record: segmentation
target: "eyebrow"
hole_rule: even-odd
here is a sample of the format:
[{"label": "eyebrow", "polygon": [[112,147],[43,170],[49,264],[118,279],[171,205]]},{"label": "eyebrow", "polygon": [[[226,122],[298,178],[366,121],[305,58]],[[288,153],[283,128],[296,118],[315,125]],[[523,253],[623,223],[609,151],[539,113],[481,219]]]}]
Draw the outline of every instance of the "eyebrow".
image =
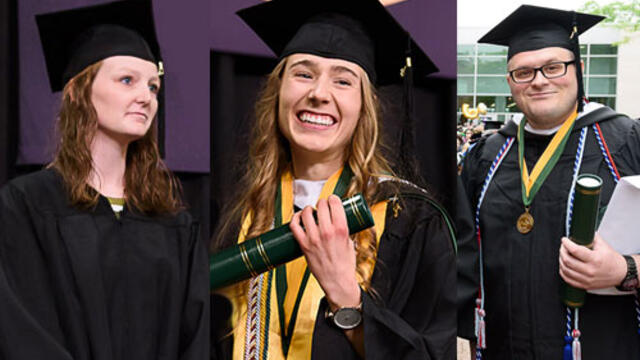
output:
[{"label": "eyebrow", "polygon": [[552,63],[572,61],[576,60],[575,59],[571,60],[563,60],[561,56],[559,57],[555,57],[555,56],[551,58],[546,60],[543,64],[535,67],[530,65],[526,66],[520,66],[508,71],[508,72],[513,71],[520,69],[533,69],[533,68],[545,66]]},{"label": "eyebrow", "polygon": [[333,66],[331,70],[334,72],[338,73],[342,73],[347,72],[353,75],[354,77],[359,78],[359,76],[351,69],[347,67],[339,65],[335,65],[337,66]]},{"label": "eyebrow", "polygon": [[[346,72],[352,74],[354,77],[359,78],[358,74],[353,70],[345,66],[341,65],[333,65],[331,68],[331,72],[338,73],[342,73]],[[292,64],[290,68],[293,68],[297,66],[306,66],[311,68],[315,70],[316,69],[318,68],[318,64],[315,62],[311,60],[307,59],[302,59]]]},{"label": "eyebrow", "polygon": [[[133,73],[137,76],[141,76],[141,72],[132,68],[125,66],[123,66],[116,69],[117,71],[121,71]],[[150,81],[160,81],[160,79],[158,75],[154,75],[149,78]]]}]

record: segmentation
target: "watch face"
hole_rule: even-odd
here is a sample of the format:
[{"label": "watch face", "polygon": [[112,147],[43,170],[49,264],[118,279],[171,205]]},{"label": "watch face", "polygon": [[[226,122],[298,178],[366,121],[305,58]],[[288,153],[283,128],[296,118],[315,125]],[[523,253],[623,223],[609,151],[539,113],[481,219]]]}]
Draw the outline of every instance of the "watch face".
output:
[{"label": "watch face", "polygon": [[623,289],[626,291],[631,291],[636,290],[636,289],[638,286],[638,279],[634,277],[633,279],[625,280],[622,285]]},{"label": "watch face", "polygon": [[358,309],[354,308],[341,308],[335,313],[333,318],[335,325],[342,329],[348,330],[357,327],[361,323],[362,319],[362,314]]}]

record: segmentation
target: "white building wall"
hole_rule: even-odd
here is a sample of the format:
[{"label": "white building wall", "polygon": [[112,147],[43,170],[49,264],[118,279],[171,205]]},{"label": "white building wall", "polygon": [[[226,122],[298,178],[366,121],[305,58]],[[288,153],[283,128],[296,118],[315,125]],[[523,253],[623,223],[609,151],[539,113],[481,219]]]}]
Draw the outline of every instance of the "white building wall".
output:
[{"label": "white building wall", "polygon": [[616,111],[626,114],[633,118],[640,118],[640,103],[638,99],[640,96],[640,34],[635,34],[628,43],[621,44],[618,49],[618,69],[616,90],[617,94]]}]

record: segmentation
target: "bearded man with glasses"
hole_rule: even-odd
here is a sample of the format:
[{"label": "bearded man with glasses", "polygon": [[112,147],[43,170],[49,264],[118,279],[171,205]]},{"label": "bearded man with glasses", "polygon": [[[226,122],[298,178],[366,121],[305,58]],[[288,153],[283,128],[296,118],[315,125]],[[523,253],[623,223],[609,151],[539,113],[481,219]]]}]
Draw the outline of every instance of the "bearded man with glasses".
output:
[{"label": "bearded man with glasses", "polygon": [[[523,116],[511,120],[497,133],[481,139],[465,158],[461,178],[472,215],[459,228],[462,232],[469,229],[467,236],[459,236],[458,284],[459,310],[458,334],[477,344],[473,358],[498,359],[640,359],[640,312],[636,313],[638,280],[637,266],[640,262],[639,254],[620,254],[607,243],[613,241],[596,235],[592,249],[576,245],[566,238],[571,221],[575,182],[578,175],[584,173],[596,174],[602,179],[601,206],[606,207],[620,176],[640,174],[640,124],[606,106],[587,101],[584,94],[578,36],[602,20],[601,16],[523,5],[483,37],[479,42],[508,46],[507,80],[514,99]],[[579,311],[566,307],[560,294],[561,280],[575,287],[589,290],[618,287],[620,296],[587,294],[585,302]]]}]

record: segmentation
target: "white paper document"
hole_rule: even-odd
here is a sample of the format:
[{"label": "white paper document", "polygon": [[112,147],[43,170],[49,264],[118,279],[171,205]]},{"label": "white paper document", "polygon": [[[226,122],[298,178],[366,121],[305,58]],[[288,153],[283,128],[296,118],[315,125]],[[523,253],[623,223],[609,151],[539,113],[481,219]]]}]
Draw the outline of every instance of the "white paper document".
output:
[{"label": "white paper document", "polygon": [[[632,176],[622,177],[616,187],[611,198],[604,216],[600,225],[598,231],[602,238],[614,249],[622,254],[640,254],[640,175]],[[622,292],[613,287],[603,289],[589,290],[590,293],[605,295],[622,295],[631,294],[634,292]]]}]

